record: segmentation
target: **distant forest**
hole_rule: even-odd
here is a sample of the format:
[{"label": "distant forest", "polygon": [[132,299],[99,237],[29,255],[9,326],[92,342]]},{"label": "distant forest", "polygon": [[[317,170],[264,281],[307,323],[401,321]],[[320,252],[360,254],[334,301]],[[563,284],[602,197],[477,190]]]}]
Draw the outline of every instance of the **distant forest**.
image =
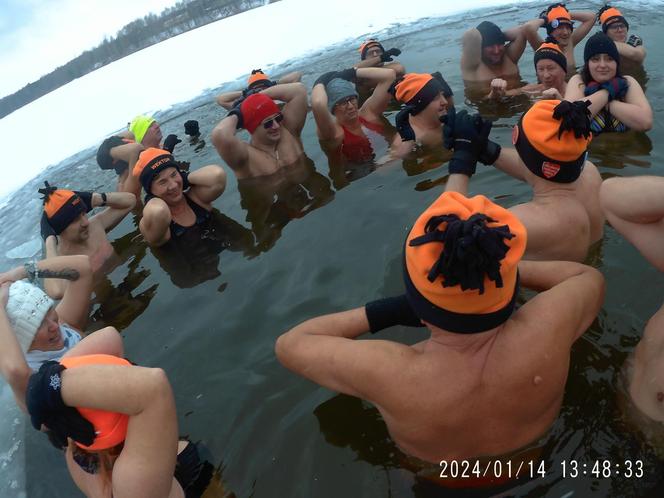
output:
[{"label": "distant forest", "polygon": [[279,0],[181,0],[174,6],[164,9],[160,15],[150,14],[123,27],[114,38],[106,39],[98,46],[85,52],[36,81],[27,85],[16,92],[0,99],[0,119],[5,116],[48,93],[90,72],[142,49],[177,35],[210,23]]}]

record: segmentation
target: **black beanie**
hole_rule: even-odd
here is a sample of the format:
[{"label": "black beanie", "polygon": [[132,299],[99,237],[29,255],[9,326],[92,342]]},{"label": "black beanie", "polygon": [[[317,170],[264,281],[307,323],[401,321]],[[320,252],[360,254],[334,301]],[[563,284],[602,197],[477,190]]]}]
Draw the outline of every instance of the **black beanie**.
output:
[{"label": "black beanie", "polygon": [[607,54],[619,64],[620,60],[620,56],[614,41],[609,38],[604,32],[598,32],[589,38],[585,44],[584,53],[584,62],[587,63],[593,56],[601,54]]},{"label": "black beanie", "polygon": [[482,39],[482,48],[489,46],[496,45],[500,45],[504,44],[507,40],[504,34],[500,28],[495,24],[489,21],[485,21],[481,23],[475,28],[480,32]]},{"label": "black beanie", "polygon": [[567,62],[566,57],[559,47],[557,42],[552,37],[547,37],[546,39],[535,52],[534,59],[535,69],[539,60],[547,59],[551,60],[558,64],[567,73]]}]

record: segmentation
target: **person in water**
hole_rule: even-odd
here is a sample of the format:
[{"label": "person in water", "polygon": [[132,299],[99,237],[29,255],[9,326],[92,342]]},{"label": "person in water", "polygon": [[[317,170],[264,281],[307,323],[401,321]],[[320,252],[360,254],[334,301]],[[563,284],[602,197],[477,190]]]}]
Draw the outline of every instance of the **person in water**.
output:
[{"label": "person in water", "polygon": [[[104,265],[113,255],[114,251],[107,237],[107,233],[115,227],[135,206],[136,198],[133,194],[126,192],[99,193],[95,192],[76,192],[51,186],[45,181],[45,187],[38,191],[43,194],[43,210],[41,222],[41,231],[45,244],[45,254],[47,258],[63,255],[83,254],[89,257],[93,273],[100,273]],[[45,290],[53,299],[61,299],[69,282],[61,279],[50,279],[45,282]],[[97,207],[107,207],[102,211],[89,218],[87,213]]]},{"label": "person in water", "polygon": [[[538,34],[538,29],[545,28],[547,35],[558,43],[567,61],[566,71],[570,74],[574,73],[576,69],[574,54],[574,47],[580,43],[588,34],[596,21],[596,14],[591,11],[568,11],[564,3],[554,3],[542,12],[539,17],[524,24],[523,31],[525,36],[533,50],[537,50],[544,41]],[[574,27],[574,21],[581,21],[581,26]]]},{"label": "person in water", "polygon": [[[233,108],[224,119],[219,122],[212,132],[212,142],[220,155],[234,172],[238,179],[269,175],[299,160],[304,153],[300,137],[307,113],[307,96],[305,86],[299,82],[272,86],[257,92],[252,92],[236,101]],[[249,143],[242,140],[235,135],[240,128],[245,128],[251,136]],[[282,109],[275,100],[286,102]]]},{"label": "person in water", "polygon": [[646,131],[651,129],[653,121],[652,109],[639,83],[631,76],[620,74],[620,57],[615,42],[604,33],[596,33],[587,40],[584,51],[584,65],[581,73],[573,76],[568,83],[565,96],[567,100],[587,99],[590,103],[590,109],[592,116],[591,130],[596,135],[603,132]]},{"label": "person in water", "polygon": [[[512,142],[515,148],[504,148],[487,138],[492,125],[476,115],[474,127],[457,128],[455,115],[448,112],[446,129],[446,147],[462,146],[465,153],[488,165],[492,165],[513,177],[532,186],[533,197],[530,201],[509,208],[526,226],[529,236],[524,259],[550,261],[555,260],[584,261],[590,246],[602,239],[604,219],[599,204],[599,191],[602,180],[596,167],[586,159],[588,146],[591,140],[590,117],[586,103],[551,100],[540,100],[522,115],[512,134]],[[459,140],[451,140],[448,136],[454,136]]]},{"label": "person in water", "polygon": [[204,166],[190,173],[181,170],[171,154],[161,149],[149,148],[141,153],[135,165],[131,165],[133,178],[139,182],[146,194],[145,205],[139,225],[140,231],[149,246],[161,246],[173,238],[181,237],[191,227],[198,226],[209,219],[213,201],[224,192],[226,184],[226,173],[220,166],[212,165]]},{"label": "person in water", "polygon": [[415,143],[427,146],[439,146],[442,142],[442,125],[440,119],[446,115],[448,107],[454,106],[453,92],[440,73],[427,74],[409,73],[397,80],[391,89],[397,101],[405,105],[396,116],[395,121],[398,134],[392,142],[392,149],[397,156],[402,156],[411,151]]},{"label": "person in water", "polygon": [[247,85],[245,89],[237,91],[226,92],[221,94],[216,97],[216,103],[227,110],[231,110],[238,99],[250,92],[255,92],[263,90],[276,85],[300,82],[303,73],[298,71],[289,73],[276,80],[271,80],[268,75],[264,73],[261,69],[253,69],[247,81]]},{"label": "person in water", "polygon": [[[383,116],[392,96],[389,92],[390,85],[394,82],[396,75],[393,69],[375,67],[352,69],[325,73],[315,81],[311,96],[311,105],[317,129],[317,134],[324,152],[329,156],[342,156],[346,161],[357,164],[371,161],[375,158],[378,141],[387,144],[384,134],[386,122]],[[370,97],[360,106],[354,83],[359,80],[376,86]]]},{"label": "person in water", "polygon": [[465,82],[470,83],[485,82],[487,83],[496,78],[500,78],[517,83],[519,79],[518,62],[524,51],[526,42],[521,27],[515,27],[503,32],[495,23],[484,21],[475,28],[472,28],[465,32],[462,38],[461,73]]},{"label": "person in water", "polygon": [[[21,356],[30,368],[37,370],[45,361],[58,360],[75,346],[79,351],[102,352],[113,354],[122,354],[122,340],[116,329],[112,327],[107,327],[82,338],[82,333],[87,323],[92,282],[92,275],[89,258],[83,255],[50,258],[37,262],[31,262],[0,274],[0,284],[3,288],[2,293],[5,299],[0,307],[0,321],[5,319],[21,352]],[[42,278],[46,281],[63,279],[70,282],[57,306],[36,284],[37,278]],[[0,345],[0,351],[10,347],[8,340],[4,340]]]},{"label": "person in water", "polygon": [[642,39],[638,36],[633,34],[628,37],[629,27],[629,23],[618,9],[607,4],[599,10],[598,16],[603,32],[613,40],[617,48],[623,62],[633,62],[639,64],[643,64],[646,56],[646,51]]},{"label": "person in water", "polygon": [[555,40],[548,37],[535,52],[534,59],[535,68],[538,82],[518,88],[507,90],[508,82],[500,78],[492,79],[490,92],[487,98],[500,98],[522,94],[537,95],[546,98],[562,100],[567,85],[566,80],[567,62],[564,54]]},{"label": "person in water", "polygon": [[[601,191],[601,204],[608,221],[615,230],[636,247],[646,260],[662,273],[664,270],[664,178],[653,176],[638,176],[627,178],[611,178],[604,181]],[[664,379],[661,375],[662,367],[662,351],[664,351],[664,305],[650,319],[645,327],[643,335],[630,360],[632,368],[628,380],[628,388],[629,396],[640,411],[651,419],[660,422],[664,422]]]},{"label": "person in water", "polygon": [[[405,295],[370,302],[362,307],[309,319],[278,337],[275,348],[278,360],[288,369],[331,390],[365,399],[377,407],[393,440],[404,452],[426,462],[501,455],[518,449],[544,435],[558,415],[568,374],[571,346],[591,324],[602,305],[605,280],[597,270],[578,263],[520,261],[527,244],[527,231],[516,215],[481,196],[465,197],[469,178],[465,173],[464,159],[457,155],[444,193],[419,216],[406,239],[403,260]],[[388,340],[361,340],[363,333],[375,333],[395,325],[428,328],[429,338],[410,346]],[[540,292],[517,309],[515,304],[521,286]]]},{"label": "person in water", "polygon": [[397,48],[391,48],[386,50],[380,42],[374,38],[370,38],[361,44],[358,50],[360,54],[360,61],[353,66],[357,69],[367,67],[382,67],[391,69],[395,71],[397,77],[402,76],[406,73],[403,65],[393,59],[401,54],[401,50]]}]

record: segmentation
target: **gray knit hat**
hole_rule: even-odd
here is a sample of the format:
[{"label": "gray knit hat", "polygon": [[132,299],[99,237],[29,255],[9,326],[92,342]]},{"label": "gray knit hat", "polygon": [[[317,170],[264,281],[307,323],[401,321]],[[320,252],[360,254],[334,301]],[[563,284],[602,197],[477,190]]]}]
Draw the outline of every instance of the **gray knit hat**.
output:
[{"label": "gray knit hat", "polygon": [[54,304],[54,301],[50,298],[39,288],[25,281],[22,280],[12,283],[9,290],[9,296],[6,309],[10,324],[16,335],[20,346],[23,352],[26,353],[47,313]]},{"label": "gray knit hat", "polygon": [[337,78],[333,78],[325,87],[328,98],[328,107],[330,112],[332,112],[335,105],[341,100],[347,97],[354,96],[352,97],[358,98],[358,94],[353,84],[345,79]]}]

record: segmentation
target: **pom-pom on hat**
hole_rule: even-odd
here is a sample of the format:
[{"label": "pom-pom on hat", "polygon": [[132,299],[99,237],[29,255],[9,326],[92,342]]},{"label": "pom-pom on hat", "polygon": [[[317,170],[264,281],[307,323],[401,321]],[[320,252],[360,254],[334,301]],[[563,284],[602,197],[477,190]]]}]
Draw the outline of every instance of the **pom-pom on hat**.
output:
[{"label": "pom-pom on hat", "polygon": [[571,183],[579,177],[583,168],[587,154],[587,149],[592,139],[590,131],[590,114],[588,101],[579,101],[573,102],[553,100],[543,100],[536,103],[523,115],[513,130],[512,141],[521,158],[530,171],[539,177],[559,183]]},{"label": "pom-pom on hat", "polygon": [[136,142],[141,143],[147,131],[153,122],[155,122],[155,119],[151,117],[143,115],[138,115],[130,122],[129,129],[133,134],[136,140]]},{"label": "pom-pom on hat", "polygon": [[600,11],[599,14],[599,18],[602,28],[602,30],[605,34],[612,23],[613,24],[616,22],[622,22],[629,30],[629,25],[627,21],[622,14],[618,9],[609,5],[605,5]]},{"label": "pom-pom on hat", "polygon": [[[77,407],[77,409],[84,418],[91,422],[94,427],[95,433],[95,438],[92,444],[88,446],[75,441],[76,445],[88,451],[99,451],[112,448],[123,442],[126,438],[129,416],[125,414],[96,409]],[[86,365],[112,365],[131,366],[130,362],[122,358],[114,356],[102,354],[77,356],[62,358],[59,362],[68,369],[75,368]]]},{"label": "pom-pom on hat", "polygon": [[419,318],[447,331],[459,333],[479,333],[495,328],[506,321],[512,313],[519,287],[517,266],[525,251],[527,239],[525,227],[513,213],[495,204],[481,194],[469,199],[458,192],[445,192],[418,218],[407,237],[404,253],[404,277],[408,301]]},{"label": "pom-pom on hat", "polygon": [[280,112],[280,110],[276,103],[268,96],[260,93],[249,96],[243,101],[240,108],[242,113],[244,127],[252,134],[263,120]]},{"label": "pom-pom on hat", "polygon": [[57,235],[61,234],[76,218],[88,211],[87,206],[77,194],[71,190],[61,189],[51,186],[45,181],[45,187],[38,190],[39,193],[43,194],[43,208],[49,223]]},{"label": "pom-pom on hat", "polygon": [[172,167],[179,169],[177,164],[174,160],[172,155],[166,150],[154,148],[148,148],[141,152],[132,173],[136,177],[138,177],[146,193],[151,195],[151,185],[154,178],[157,174],[167,168]]},{"label": "pom-pom on hat", "polygon": [[25,355],[33,341],[35,336],[47,313],[54,304],[53,300],[46,295],[43,291],[36,286],[22,280],[11,283],[9,290],[9,295],[6,310],[8,319],[11,326],[15,333],[22,351]]},{"label": "pom-pom on hat", "polygon": [[397,100],[413,107],[412,115],[415,115],[422,111],[427,105],[441,93],[443,89],[439,81],[430,74],[408,73],[394,84],[394,95]]},{"label": "pom-pom on hat", "polygon": [[534,57],[535,68],[540,60],[547,59],[551,60],[558,64],[567,73],[567,61],[566,57],[560,48],[558,44],[553,38],[547,37],[546,39],[539,47],[536,51]]},{"label": "pom-pom on hat", "polygon": [[376,46],[380,47],[383,52],[385,52],[383,45],[377,40],[372,38],[367,40],[360,45],[359,49],[361,60],[365,60],[368,51],[371,47]]}]

